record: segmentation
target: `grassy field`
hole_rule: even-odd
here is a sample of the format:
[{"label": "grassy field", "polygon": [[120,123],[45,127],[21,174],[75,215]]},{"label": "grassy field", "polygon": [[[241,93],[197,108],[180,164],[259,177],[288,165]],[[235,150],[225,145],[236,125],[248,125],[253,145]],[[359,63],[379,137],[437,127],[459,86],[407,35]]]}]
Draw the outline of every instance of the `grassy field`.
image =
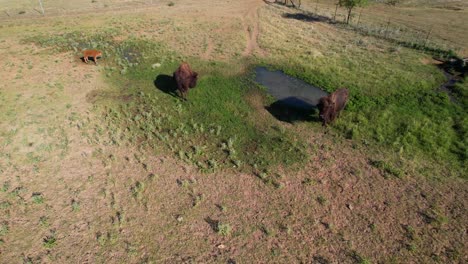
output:
[{"label": "grassy field", "polygon": [[[310,263],[466,263],[467,189],[466,180],[467,150],[467,81],[462,81],[454,88],[453,101],[437,88],[446,80],[428,51],[408,48],[390,40],[350,27],[325,21],[297,19],[314,12],[315,1],[305,2],[302,10],[251,0],[243,0],[239,3],[182,0],[169,3],[139,3],[133,10],[97,8],[99,14],[76,13],[62,16],[10,18],[2,23],[0,34],[1,73],[0,102],[0,263],[167,263],[192,262],[215,263]],[[329,91],[345,86],[351,90],[351,99],[341,118],[329,128],[323,128],[313,112],[308,117],[289,122],[278,121],[267,109],[275,101],[253,82],[252,70],[255,65],[268,65]],[[437,3],[426,6],[408,2],[396,9],[375,5],[363,21],[377,24],[381,12],[412,12],[412,19],[400,23],[425,23],[430,12],[446,16],[465,11],[463,5],[454,3],[463,10],[441,9]],[[198,86],[190,91],[187,102],[180,100],[173,90],[172,73],[181,61],[188,61],[200,75]],[[434,20],[434,39],[443,38],[463,56],[465,24],[443,34]],[[97,65],[85,64],[78,58],[83,48],[95,48],[105,51]],[[318,2],[319,14],[330,7],[330,3]],[[77,1],[70,1],[62,7],[74,6]],[[2,9],[12,8],[0,2]]]},{"label": "grassy field", "polygon": [[[396,40],[401,42],[428,46],[434,48],[440,48],[446,50],[454,50],[461,56],[468,57],[468,51],[466,35],[467,26],[465,22],[465,18],[468,14],[468,1],[403,1],[395,6],[390,6],[373,1],[369,1],[369,5],[362,8],[358,7],[354,9],[350,22],[353,27],[357,28],[365,34],[369,34]],[[343,7],[336,10],[335,1],[324,0],[314,1],[304,1],[301,10],[327,17],[332,18],[340,22],[345,21],[347,12]]]}]

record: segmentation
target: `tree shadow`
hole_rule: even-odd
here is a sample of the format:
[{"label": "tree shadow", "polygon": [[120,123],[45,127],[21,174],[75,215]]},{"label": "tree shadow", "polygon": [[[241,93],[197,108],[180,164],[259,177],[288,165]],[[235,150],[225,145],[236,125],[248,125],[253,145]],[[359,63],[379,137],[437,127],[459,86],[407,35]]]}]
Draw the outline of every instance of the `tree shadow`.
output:
[{"label": "tree shadow", "polygon": [[331,23],[332,21],[330,18],[323,16],[315,14],[309,13],[286,13],[282,15],[283,18],[301,20],[299,21],[310,22],[324,22]]},{"label": "tree shadow", "polygon": [[174,97],[179,97],[177,93],[177,85],[173,77],[165,74],[159,74],[153,82],[155,87],[163,92],[168,94]]},{"label": "tree shadow", "polygon": [[281,121],[291,123],[299,121],[319,122],[318,111],[316,107],[308,102],[296,97],[290,97],[276,101],[270,105],[264,108],[277,119]]}]

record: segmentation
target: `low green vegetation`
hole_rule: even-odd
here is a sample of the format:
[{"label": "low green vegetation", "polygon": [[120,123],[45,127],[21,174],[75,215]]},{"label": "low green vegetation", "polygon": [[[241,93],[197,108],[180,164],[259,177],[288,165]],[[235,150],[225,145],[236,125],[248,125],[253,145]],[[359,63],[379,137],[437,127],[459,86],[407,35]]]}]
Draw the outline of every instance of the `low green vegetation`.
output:
[{"label": "low green vegetation", "polygon": [[401,170],[397,169],[385,162],[380,160],[371,160],[370,163],[373,166],[379,169],[383,174],[386,178],[390,176],[395,176],[393,177],[401,178],[402,177],[402,173]]},{"label": "low green vegetation", "polygon": [[[51,37],[34,37],[29,40],[44,46],[61,47],[65,50],[80,50],[89,47],[105,50],[105,69],[110,82],[120,88],[116,91],[103,91],[95,96],[97,109],[102,113],[104,126],[95,127],[91,140],[97,143],[107,136],[108,140],[100,143],[120,145],[125,144],[158,150],[168,149],[179,158],[195,165],[202,171],[212,172],[221,167],[265,169],[273,165],[282,164],[288,166],[304,160],[306,156],[305,145],[291,133],[269,127],[260,127],[253,121],[256,114],[248,103],[244,100],[251,86],[248,77],[230,74],[243,66],[237,63],[215,62],[206,62],[191,58],[185,58],[172,52],[162,44],[138,39],[132,39],[122,42],[112,41],[115,32],[104,32],[84,37],[79,33],[72,33]],[[192,66],[201,76],[195,89],[190,90],[188,101],[182,101],[177,95],[172,82],[172,72],[177,68],[179,63],[185,60],[190,61]]]},{"label": "low green vegetation", "polygon": [[51,249],[57,245],[57,239],[54,231],[51,231],[51,234],[47,236],[43,239],[43,246],[47,249]]},{"label": "low green vegetation", "polygon": [[[109,81],[119,90],[107,90],[96,93],[93,100],[103,117],[102,125],[96,126],[89,139],[97,143],[120,145],[130,144],[142,148],[151,148],[157,151],[169,150],[177,157],[196,166],[202,171],[212,172],[222,167],[247,168],[260,172],[278,164],[289,166],[305,159],[307,150],[304,144],[294,132],[280,130],[255,122],[258,117],[253,108],[246,102],[245,97],[251,89],[258,89],[250,81],[250,74],[242,74],[245,61],[209,62],[182,56],[173,52],[163,44],[141,39],[131,38],[124,41],[113,40],[119,31],[110,29],[86,36],[76,32],[50,37],[36,36],[28,40],[45,46],[60,47],[65,50],[77,52],[86,48],[94,48],[106,50],[102,62]],[[260,64],[271,65],[331,92],[339,87],[348,87],[351,92],[351,97],[345,112],[333,126],[345,137],[357,141],[368,147],[372,145],[397,154],[399,163],[401,159],[417,168],[427,168],[419,173],[434,177],[454,175],[465,177],[461,172],[467,161],[466,135],[468,128],[463,83],[457,86],[457,94],[461,94],[460,104],[450,102],[449,97],[436,89],[444,80],[443,75],[436,67],[419,63],[421,55],[408,49],[385,53],[372,53],[373,57],[360,52],[352,56],[342,56],[338,53],[333,56],[314,58],[312,64],[307,57],[287,58],[285,54],[262,60]],[[172,73],[181,61],[188,61],[200,75],[197,87],[189,92],[189,102],[182,101],[173,90]],[[376,164],[373,165],[399,178],[402,172],[391,169],[391,165]],[[429,174],[428,164],[440,169]]]},{"label": "low green vegetation", "polygon": [[0,236],[6,235],[9,231],[9,226],[7,222],[2,222],[0,225]]},{"label": "low green vegetation", "polygon": [[216,225],[216,230],[218,234],[224,236],[228,236],[230,235],[232,231],[232,227],[229,224],[225,223],[218,222],[217,227]]},{"label": "low green vegetation", "polygon": [[[300,57],[295,59],[278,58],[265,60],[263,64],[282,65],[277,67],[290,75],[297,77],[331,92],[341,87],[347,87],[350,91],[351,96],[345,111],[333,126],[345,137],[360,142],[364,146],[386,152],[386,157],[397,156],[397,161],[393,160],[388,162],[403,162],[419,169],[421,174],[432,177],[445,177],[450,176],[467,177],[462,168],[467,165],[468,149],[467,139],[468,123],[465,89],[466,83],[457,84],[458,103],[451,102],[447,94],[437,89],[445,80],[442,72],[434,66],[420,63],[421,55],[411,50],[403,50],[396,53],[375,53],[371,56],[363,53],[352,56],[337,54],[329,57],[317,58]],[[394,171],[390,173],[398,177],[402,173]],[[396,60],[400,63],[391,62]]]},{"label": "low green vegetation", "polygon": [[75,211],[79,211],[80,207],[80,203],[74,199],[73,199],[71,203],[72,211],[77,212]]},{"label": "low green vegetation", "polygon": [[40,193],[33,193],[32,195],[32,199],[35,204],[42,204],[44,202],[44,198],[42,194]]}]

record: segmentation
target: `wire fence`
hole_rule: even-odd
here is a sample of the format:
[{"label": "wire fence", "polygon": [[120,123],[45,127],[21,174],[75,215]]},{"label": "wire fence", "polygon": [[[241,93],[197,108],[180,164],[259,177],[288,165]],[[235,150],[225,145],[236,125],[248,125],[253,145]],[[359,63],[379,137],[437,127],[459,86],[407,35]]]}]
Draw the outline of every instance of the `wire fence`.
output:
[{"label": "wire fence", "polygon": [[313,0],[303,3],[298,9],[306,19],[310,21],[315,20],[325,21],[336,24],[339,26],[350,28],[363,34],[386,39],[397,43],[403,46],[409,46],[443,53],[449,51],[459,52],[466,49],[466,43],[456,40],[457,32],[448,32],[449,29],[435,22],[419,19],[407,14],[399,14],[398,11],[388,12],[381,10],[361,8],[355,8],[347,25],[347,10],[338,6],[329,3],[325,4]]}]

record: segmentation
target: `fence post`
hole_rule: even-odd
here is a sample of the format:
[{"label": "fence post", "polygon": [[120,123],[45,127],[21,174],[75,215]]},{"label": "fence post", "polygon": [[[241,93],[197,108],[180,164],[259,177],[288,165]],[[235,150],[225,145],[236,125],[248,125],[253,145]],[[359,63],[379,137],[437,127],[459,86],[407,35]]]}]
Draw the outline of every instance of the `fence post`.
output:
[{"label": "fence post", "polygon": [[42,0],[39,0],[40,7],[43,15],[44,15],[44,8],[43,7]]},{"label": "fence post", "polygon": [[358,28],[359,25],[362,12],[362,8],[361,8],[358,19],[356,27],[357,26]]},{"label": "fence post", "polygon": [[432,25],[426,36],[424,43],[424,47],[426,47],[427,43],[428,40],[432,30]]},{"label": "fence post", "polygon": [[388,28],[390,24],[390,17],[389,19],[386,26],[385,31],[384,38],[387,38],[388,34]]},{"label": "fence post", "polygon": [[316,1],[315,13],[318,14],[318,2],[319,0]]},{"label": "fence post", "polygon": [[336,21],[336,15],[338,7],[338,3],[337,2],[334,15],[333,20]]}]

